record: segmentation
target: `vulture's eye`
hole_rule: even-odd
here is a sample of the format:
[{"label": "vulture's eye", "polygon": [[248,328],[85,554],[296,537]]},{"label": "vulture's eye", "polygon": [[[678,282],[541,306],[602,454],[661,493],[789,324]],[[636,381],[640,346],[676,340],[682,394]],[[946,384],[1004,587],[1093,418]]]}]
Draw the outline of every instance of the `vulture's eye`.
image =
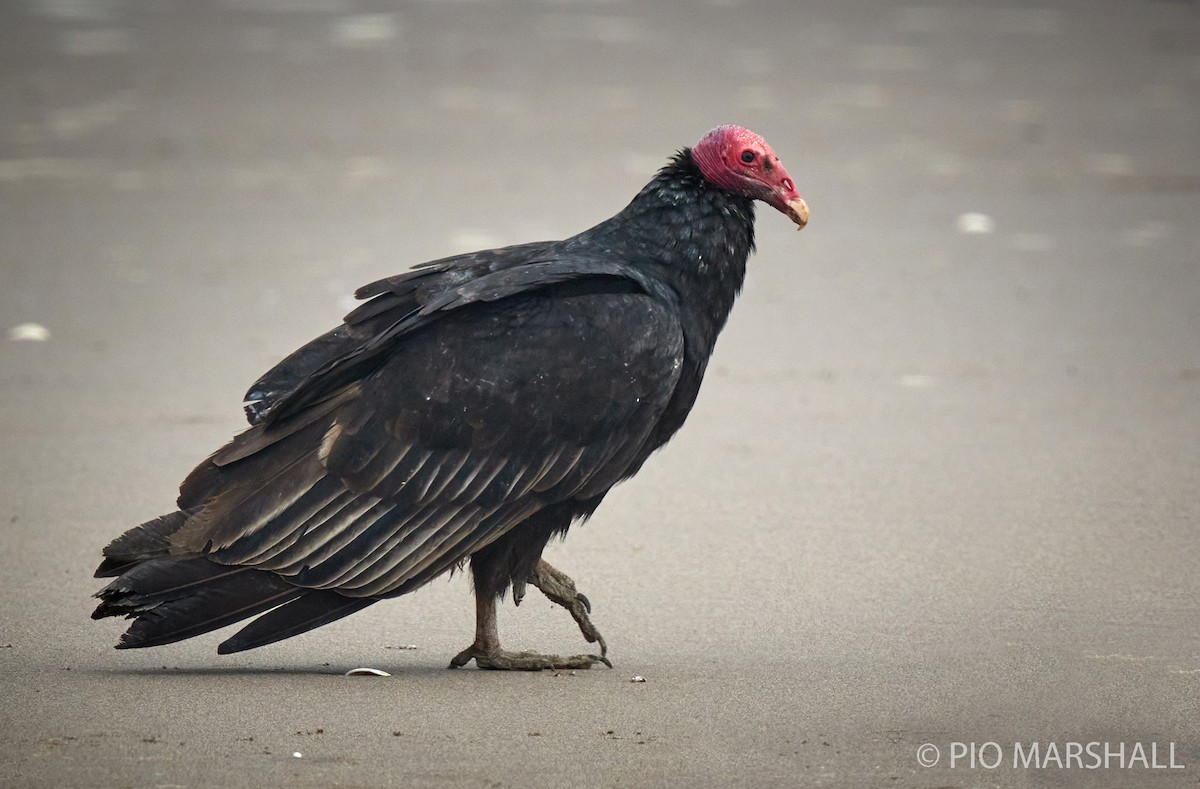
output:
[{"label": "vulture's eye", "polygon": [[755,157],[755,153],[751,150],[744,150],[741,155],[741,159],[743,162],[748,164],[754,161]]}]

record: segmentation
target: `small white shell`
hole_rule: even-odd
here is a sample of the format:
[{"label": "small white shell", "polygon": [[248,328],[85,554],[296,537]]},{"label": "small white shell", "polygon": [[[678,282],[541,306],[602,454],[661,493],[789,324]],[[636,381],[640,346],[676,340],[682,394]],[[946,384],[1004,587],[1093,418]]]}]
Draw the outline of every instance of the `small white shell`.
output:
[{"label": "small white shell", "polygon": [[646,681],[645,677],[638,675],[634,675],[636,676],[631,677],[630,682],[637,683],[645,683]]},{"label": "small white shell", "polygon": [[352,669],[345,673],[345,676],[367,676],[390,677],[391,675],[387,672],[378,669],[365,667],[358,668]]},{"label": "small white shell", "polygon": [[985,214],[978,212],[968,212],[959,216],[957,222],[958,231],[963,234],[990,234],[995,232],[996,224],[993,218]]},{"label": "small white shell", "polygon": [[44,326],[40,324],[32,322],[25,322],[12,327],[8,330],[8,337],[10,341],[20,342],[21,341],[32,341],[36,342],[49,340],[50,334],[49,330]]}]

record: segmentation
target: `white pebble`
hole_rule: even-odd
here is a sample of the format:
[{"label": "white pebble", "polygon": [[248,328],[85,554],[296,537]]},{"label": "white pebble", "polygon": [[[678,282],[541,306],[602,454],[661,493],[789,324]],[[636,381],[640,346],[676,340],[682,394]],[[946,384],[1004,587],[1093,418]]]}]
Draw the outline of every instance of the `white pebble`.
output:
[{"label": "white pebble", "polygon": [[957,227],[959,232],[965,234],[990,234],[995,232],[995,221],[989,216],[985,214],[977,212],[968,212],[959,216],[957,222]]},{"label": "white pebble", "polygon": [[296,758],[302,758],[302,753],[297,751],[298,752],[293,752],[292,756]]},{"label": "white pebble", "polygon": [[8,331],[8,338],[12,341],[45,341],[49,339],[50,333],[46,327],[40,324],[33,322],[27,322],[11,327]]},{"label": "white pebble", "polygon": [[646,681],[645,677],[638,675],[634,675],[636,676],[631,677],[630,682],[637,683],[645,683]]}]

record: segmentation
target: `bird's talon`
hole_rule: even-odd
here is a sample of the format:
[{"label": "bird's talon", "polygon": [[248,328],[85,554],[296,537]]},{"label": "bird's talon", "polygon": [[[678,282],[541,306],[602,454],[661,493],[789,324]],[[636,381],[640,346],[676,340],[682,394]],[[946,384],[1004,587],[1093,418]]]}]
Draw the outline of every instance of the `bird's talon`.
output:
[{"label": "bird's talon", "polygon": [[462,651],[453,658],[448,667],[450,669],[456,669],[461,668],[468,664],[477,655],[473,647]]},{"label": "bird's talon", "polygon": [[586,670],[599,662],[612,669],[612,663],[603,655],[577,655],[565,657],[528,652],[511,652],[500,649],[484,649],[473,645],[452,659],[448,668],[452,669],[461,668],[474,659],[478,668],[482,670],[503,670],[538,671],[550,669],[567,670]]},{"label": "bird's talon", "polygon": [[592,612],[592,607],[590,602],[588,598],[582,593],[577,593],[576,597],[579,602],[581,602],[589,616]]}]

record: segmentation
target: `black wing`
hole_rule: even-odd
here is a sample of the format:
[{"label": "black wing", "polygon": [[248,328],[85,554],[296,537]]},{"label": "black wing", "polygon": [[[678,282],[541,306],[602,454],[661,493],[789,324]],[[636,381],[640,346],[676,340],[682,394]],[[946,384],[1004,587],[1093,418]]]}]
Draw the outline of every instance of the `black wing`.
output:
[{"label": "black wing", "polygon": [[[416,299],[419,310],[406,303],[395,321],[391,306],[368,316],[362,324],[388,316],[378,333],[324,363],[278,400],[262,421],[195,471],[181,490],[180,508],[194,512],[173,539],[182,549],[208,553],[215,561],[272,570],[305,587],[332,589],[351,596],[385,596],[405,592],[443,573],[550,503],[599,496],[638,467],[677,382],[683,355],[683,336],[674,310],[611,263],[573,259],[500,269],[418,297],[375,286],[378,298]],[[401,289],[422,279],[420,273],[384,282]],[[361,375],[365,355],[376,359],[368,374]]]},{"label": "black wing", "polygon": [[288,356],[254,383],[246,393],[244,405],[248,421],[253,425],[263,422],[279,401],[295,391],[314,373],[333,361],[350,355],[395,320],[420,308],[425,300],[449,287],[474,278],[498,267],[513,265],[552,246],[547,242],[474,253],[431,261],[402,274],[368,284],[357,291],[356,296],[361,299],[373,299],[347,314],[344,324],[306,344]]},{"label": "black wing", "polygon": [[436,260],[399,275],[365,285],[354,294],[361,299],[371,299],[348,314],[342,325],[298,349],[252,384],[245,397],[246,418],[252,425],[281,419],[374,369],[394,339],[432,321],[439,313],[478,301],[494,301],[532,289],[583,277],[612,276],[636,282],[641,288],[670,301],[673,295],[632,267],[609,260],[572,255],[564,258],[560,252],[560,242],[537,242]]}]

